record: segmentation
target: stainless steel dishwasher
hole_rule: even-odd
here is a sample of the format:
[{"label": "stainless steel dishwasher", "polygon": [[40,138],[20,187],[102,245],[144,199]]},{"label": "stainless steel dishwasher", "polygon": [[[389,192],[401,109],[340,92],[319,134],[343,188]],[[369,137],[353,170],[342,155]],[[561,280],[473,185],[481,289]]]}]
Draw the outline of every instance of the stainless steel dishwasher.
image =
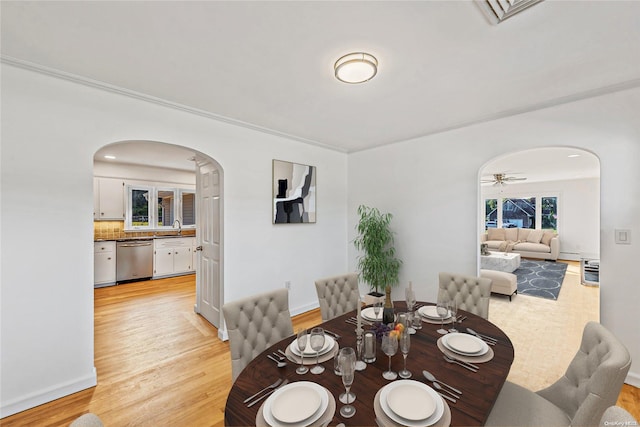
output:
[{"label": "stainless steel dishwasher", "polygon": [[128,241],[119,241],[116,245],[116,281],[121,282],[133,280],[139,280],[151,278],[153,274],[153,240],[130,240]]}]

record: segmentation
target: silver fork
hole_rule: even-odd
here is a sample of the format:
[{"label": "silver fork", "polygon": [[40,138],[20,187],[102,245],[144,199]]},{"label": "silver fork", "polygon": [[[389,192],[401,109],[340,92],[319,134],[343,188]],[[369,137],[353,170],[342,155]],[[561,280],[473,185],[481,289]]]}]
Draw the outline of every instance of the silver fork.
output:
[{"label": "silver fork", "polygon": [[243,403],[246,403],[250,401],[254,398],[256,397],[267,390],[276,388],[283,380],[282,378],[281,378],[277,380],[277,381],[270,385],[262,389],[253,395],[246,399],[245,399]]},{"label": "silver fork", "polygon": [[446,355],[444,355],[444,359],[448,362],[457,364],[473,372],[477,372],[478,371],[477,367],[473,367],[468,365],[464,362],[451,358]]},{"label": "silver fork", "polygon": [[251,407],[262,400],[263,399],[268,396],[272,393],[277,389],[286,385],[289,381],[290,380],[286,379],[280,384],[280,386],[274,388],[265,393],[261,396],[247,405],[247,408]]}]

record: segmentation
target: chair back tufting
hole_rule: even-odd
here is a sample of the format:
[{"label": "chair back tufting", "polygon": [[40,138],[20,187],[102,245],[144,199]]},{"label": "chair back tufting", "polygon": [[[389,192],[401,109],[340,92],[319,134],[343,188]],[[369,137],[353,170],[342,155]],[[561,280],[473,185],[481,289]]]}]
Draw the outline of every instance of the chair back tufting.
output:
[{"label": "chair back tufting", "polygon": [[277,290],[256,295],[224,304],[222,308],[229,338],[232,368],[232,376],[234,381],[247,364],[267,348],[285,338],[293,335],[293,329],[289,306],[287,289],[277,289]]},{"label": "chair back tufting", "polygon": [[332,319],[345,313],[356,309],[359,299],[358,277],[357,273],[350,273],[342,275],[316,280],[315,285],[319,301],[322,319],[324,321]]},{"label": "chair back tufting", "polygon": [[541,396],[556,405],[570,416],[572,426],[593,426],[598,425],[606,409],[615,404],[631,364],[631,357],[625,346],[609,331],[603,326],[596,322],[588,322],[584,328],[580,348],[565,372],[564,376],[550,386],[537,392]]},{"label": "chair back tufting", "polygon": [[459,308],[488,319],[490,295],[491,293],[491,279],[443,272],[439,273],[439,283],[438,302],[456,299]]}]

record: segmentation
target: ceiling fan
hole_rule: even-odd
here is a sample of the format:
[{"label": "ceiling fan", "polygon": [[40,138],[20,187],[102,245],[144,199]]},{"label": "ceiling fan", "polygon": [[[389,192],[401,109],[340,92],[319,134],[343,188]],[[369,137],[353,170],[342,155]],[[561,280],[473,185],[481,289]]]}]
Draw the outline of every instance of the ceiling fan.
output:
[{"label": "ceiling fan", "polygon": [[504,173],[497,173],[492,175],[494,177],[491,179],[481,180],[481,183],[493,183],[493,185],[503,185],[515,181],[522,181],[528,179],[525,177],[518,177],[508,176]]}]

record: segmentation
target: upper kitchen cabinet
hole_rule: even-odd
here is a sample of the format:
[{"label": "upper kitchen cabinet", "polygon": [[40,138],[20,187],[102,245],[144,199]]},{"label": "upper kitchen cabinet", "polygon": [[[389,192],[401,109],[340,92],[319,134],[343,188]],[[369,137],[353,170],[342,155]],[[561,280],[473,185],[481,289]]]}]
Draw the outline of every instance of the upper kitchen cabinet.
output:
[{"label": "upper kitchen cabinet", "polygon": [[124,183],[122,179],[110,178],[94,178],[94,220],[122,220],[125,218],[124,187]]}]

